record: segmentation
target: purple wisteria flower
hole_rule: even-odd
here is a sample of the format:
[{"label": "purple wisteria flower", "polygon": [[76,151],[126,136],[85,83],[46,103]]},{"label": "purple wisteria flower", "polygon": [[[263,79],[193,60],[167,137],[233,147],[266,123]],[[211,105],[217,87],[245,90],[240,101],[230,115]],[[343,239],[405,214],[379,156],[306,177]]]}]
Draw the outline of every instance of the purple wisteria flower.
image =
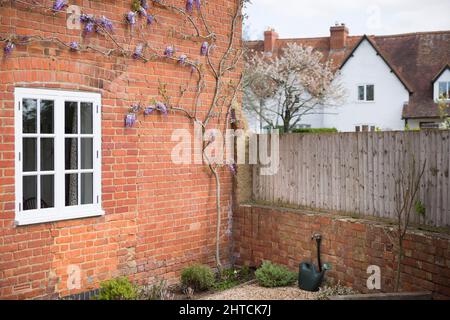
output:
[{"label": "purple wisteria flower", "polygon": [[179,56],[178,60],[181,65],[185,65],[187,61],[187,57],[188,59],[187,55],[183,54],[184,55]]},{"label": "purple wisteria flower", "polygon": [[146,11],[149,7],[147,1],[148,0],[141,0],[141,7],[145,9]]},{"label": "purple wisteria flower", "polygon": [[187,0],[186,3],[186,11],[190,13],[192,13],[193,9],[194,0]]},{"label": "purple wisteria flower", "polygon": [[207,42],[203,42],[202,46],[201,47],[201,54],[202,56],[206,56],[208,53],[209,43]]},{"label": "purple wisteria flower", "polygon": [[146,19],[147,17],[147,24],[149,25],[153,24],[154,20],[154,18],[151,14],[147,14]]},{"label": "purple wisteria flower", "polygon": [[234,162],[233,164],[228,164],[228,167],[230,171],[233,175],[237,175],[237,166]]},{"label": "purple wisteria flower", "polygon": [[139,14],[145,17],[147,16],[147,12],[146,9],[141,6],[139,9]]},{"label": "purple wisteria flower", "polygon": [[113,31],[113,25],[112,21],[107,18],[108,17],[103,16],[95,22],[101,26],[105,29],[109,31]]},{"label": "purple wisteria flower", "polygon": [[164,54],[167,57],[173,57],[174,53],[174,48],[171,46],[169,46],[165,49]]},{"label": "purple wisteria flower", "polygon": [[201,0],[194,0],[195,5],[198,11],[199,10],[201,9]]},{"label": "purple wisteria flower", "polygon": [[131,128],[135,125],[136,121],[136,114],[134,113],[130,113],[126,115],[125,120],[125,127],[130,128]]},{"label": "purple wisteria flower", "polygon": [[80,50],[79,43],[74,41],[75,42],[70,42],[69,47],[70,45],[70,49],[73,51],[76,51]]},{"label": "purple wisteria flower", "polygon": [[89,33],[93,32],[95,27],[95,23],[93,22],[90,22],[86,23],[86,24],[84,28],[85,33]]},{"label": "purple wisteria flower", "polygon": [[156,109],[156,110],[160,111],[163,115],[167,116],[168,115],[168,111],[166,106],[162,103],[161,102],[157,102],[155,107]]},{"label": "purple wisteria flower", "polygon": [[143,54],[143,46],[144,45],[140,44],[138,45],[137,45],[134,52],[132,56],[135,59],[142,58]]},{"label": "purple wisteria flower", "polygon": [[144,109],[144,115],[147,116],[151,114],[155,111],[155,107],[153,106],[148,106],[148,107]]},{"label": "purple wisteria flower", "polygon": [[131,114],[132,113],[136,113],[135,114],[139,112],[141,110],[141,106],[138,104],[133,104],[130,109]]},{"label": "purple wisteria flower", "polygon": [[80,21],[84,23],[88,22],[93,20],[93,17],[91,15],[85,14],[84,13],[80,15]]},{"label": "purple wisteria flower", "polygon": [[126,16],[126,19],[129,24],[132,25],[136,24],[136,16],[135,12],[130,11]]},{"label": "purple wisteria flower", "polygon": [[4,52],[6,56],[7,55],[11,54],[15,47],[14,43],[9,41],[10,42],[7,42],[4,48]]},{"label": "purple wisteria flower", "polygon": [[53,5],[53,10],[56,11],[60,11],[66,7],[67,5],[66,0],[56,0]]}]

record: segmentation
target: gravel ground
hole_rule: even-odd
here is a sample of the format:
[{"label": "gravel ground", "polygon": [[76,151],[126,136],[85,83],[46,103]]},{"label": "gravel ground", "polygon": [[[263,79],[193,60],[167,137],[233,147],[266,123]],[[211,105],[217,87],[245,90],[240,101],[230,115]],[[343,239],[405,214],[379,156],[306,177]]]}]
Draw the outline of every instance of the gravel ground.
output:
[{"label": "gravel ground", "polygon": [[233,288],[225,291],[201,297],[200,300],[315,300],[315,294],[313,293],[304,291],[295,286],[278,288],[265,288],[253,283]]}]

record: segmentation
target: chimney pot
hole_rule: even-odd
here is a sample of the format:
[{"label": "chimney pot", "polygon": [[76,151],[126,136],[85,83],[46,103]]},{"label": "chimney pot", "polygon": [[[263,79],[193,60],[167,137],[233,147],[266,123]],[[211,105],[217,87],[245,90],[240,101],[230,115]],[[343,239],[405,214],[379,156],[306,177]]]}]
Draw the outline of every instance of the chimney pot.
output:
[{"label": "chimney pot", "polygon": [[334,26],[330,27],[330,49],[333,50],[341,50],[346,48],[347,44],[347,38],[349,34],[349,30],[344,23],[339,24],[341,25],[337,24]]},{"label": "chimney pot", "polygon": [[275,31],[273,28],[269,28],[268,30],[264,32],[264,49],[265,53],[273,53],[276,48],[276,41],[278,40],[279,36]]}]

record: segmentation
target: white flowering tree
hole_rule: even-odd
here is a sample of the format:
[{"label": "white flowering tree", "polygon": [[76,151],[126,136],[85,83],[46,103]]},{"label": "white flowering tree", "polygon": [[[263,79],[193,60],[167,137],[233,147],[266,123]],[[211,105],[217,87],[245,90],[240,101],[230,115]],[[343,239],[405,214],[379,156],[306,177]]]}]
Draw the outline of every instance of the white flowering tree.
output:
[{"label": "white flowering tree", "polygon": [[438,104],[440,117],[442,121],[443,129],[450,129],[450,105],[445,98],[446,97],[440,97]]},{"label": "white flowering tree", "polygon": [[324,113],[324,108],[338,106],[342,103],[345,93],[337,78],[337,74],[332,70],[331,61],[323,62],[323,55],[319,52],[310,47],[304,47],[291,42],[282,52],[280,56],[272,58],[260,53],[250,53],[245,66],[244,83],[244,107],[249,114],[258,118],[270,128],[282,127],[284,132],[289,132],[296,127],[304,116],[314,114]]}]

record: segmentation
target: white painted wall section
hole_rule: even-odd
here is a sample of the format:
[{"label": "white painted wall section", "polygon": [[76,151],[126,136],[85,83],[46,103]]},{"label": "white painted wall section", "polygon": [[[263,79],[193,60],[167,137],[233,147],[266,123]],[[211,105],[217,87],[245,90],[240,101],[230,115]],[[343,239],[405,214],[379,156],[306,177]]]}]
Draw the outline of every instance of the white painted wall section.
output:
[{"label": "white painted wall section", "polygon": [[[409,92],[380,56],[378,56],[376,51],[368,41],[364,40],[344,66],[341,71],[341,78],[342,85],[347,89],[347,97],[345,102],[338,110],[338,114],[326,114],[324,117],[324,127],[334,127],[343,132],[354,132],[356,126],[365,125],[374,126],[382,130],[403,130],[405,126],[405,122],[402,118],[402,113],[404,104],[409,101]],[[358,101],[358,85],[374,84],[375,88],[375,100],[370,102]],[[336,113],[336,110],[330,110],[330,113]]]}]

